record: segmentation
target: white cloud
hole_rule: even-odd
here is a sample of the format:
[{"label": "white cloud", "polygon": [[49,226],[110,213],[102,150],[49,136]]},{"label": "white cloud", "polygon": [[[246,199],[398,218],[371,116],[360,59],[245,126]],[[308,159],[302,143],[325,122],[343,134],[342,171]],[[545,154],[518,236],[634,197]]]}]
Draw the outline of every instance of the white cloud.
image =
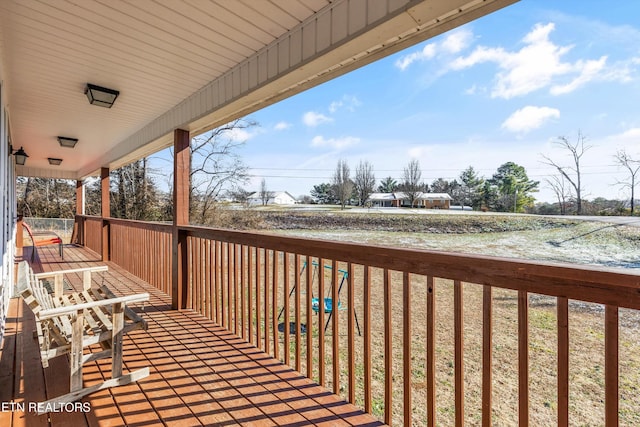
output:
[{"label": "white cloud", "polygon": [[[522,40],[524,46],[518,51],[510,52],[500,47],[494,48],[480,46],[467,56],[456,58],[450,65],[451,70],[462,70],[482,63],[491,62],[496,63],[499,69],[491,93],[491,97],[508,99],[526,94],[550,86],[550,94],[559,95],[569,93],[594,80],[609,80],[628,81],[629,71],[628,66],[623,64],[613,68],[607,68],[607,57],[603,56],[596,60],[587,60],[581,59],[574,62],[563,61],[563,58],[574,46],[558,46],[548,39],[556,27],[552,22],[545,25],[536,24],[533,28]],[[567,83],[554,83],[554,81],[567,76],[572,79]]]},{"label": "white cloud", "polygon": [[408,156],[412,159],[418,159],[426,157],[431,153],[432,153],[434,149],[434,145],[424,145],[420,146],[417,146],[409,148],[407,152]]},{"label": "white cloud", "polygon": [[516,111],[502,123],[502,128],[512,132],[525,133],[540,127],[547,121],[551,119],[560,117],[560,112],[558,109],[546,107],[527,106]]},{"label": "white cloud", "polygon": [[282,122],[278,122],[274,127],[274,129],[279,131],[288,129],[289,128],[292,126],[291,123],[289,123],[284,121],[280,121]]},{"label": "white cloud", "polygon": [[603,144],[607,146],[616,146],[629,149],[630,154],[635,155],[640,153],[640,144],[637,142],[640,141],[640,127],[632,127],[620,133],[611,135],[603,139]]},{"label": "white cloud", "polygon": [[303,123],[310,127],[315,127],[320,124],[329,122],[333,121],[333,119],[321,113],[316,112],[312,111],[308,111],[303,116]]},{"label": "white cloud", "polygon": [[335,114],[337,112],[341,109],[345,109],[349,111],[349,112],[353,112],[362,104],[358,98],[354,96],[348,95],[344,95],[339,101],[334,101],[330,104],[328,109],[331,114]]},{"label": "white cloud", "polygon": [[394,65],[404,71],[412,64],[417,61],[424,61],[432,59],[441,53],[456,54],[468,47],[473,39],[473,33],[467,29],[460,29],[449,34],[441,41],[425,44],[422,49],[403,56],[398,59]]},{"label": "white cloud", "polygon": [[255,136],[255,133],[249,132],[247,130],[238,128],[233,128],[225,131],[224,135],[232,141],[236,141],[243,142],[248,140]]},{"label": "white cloud", "polygon": [[572,92],[595,78],[605,68],[607,57],[603,56],[599,60],[579,61],[575,64],[576,71],[579,70],[580,74],[569,83],[562,85],[555,85],[551,87],[550,92],[553,95],[559,95]]},{"label": "white cloud", "polygon": [[466,29],[461,29],[451,33],[442,41],[441,45],[442,49],[449,53],[456,54],[468,47],[473,39],[473,34],[470,30]]},{"label": "white cloud", "polygon": [[316,147],[329,147],[335,149],[343,149],[356,144],[360,142],[360,138],[350,136],[337,138],[329,138],[327,139],[322,136],[318,135],[312,139],[311,146]]},{"label": "white cloud", "polygon": [[435,56],[436,52],[436,47],[435,43],[430,43],[424,46],[422,50],[405,55],[400,58],[396,61],[395,65],[403,71],[409,67],[413,62],[426,60],[431,59]]}]

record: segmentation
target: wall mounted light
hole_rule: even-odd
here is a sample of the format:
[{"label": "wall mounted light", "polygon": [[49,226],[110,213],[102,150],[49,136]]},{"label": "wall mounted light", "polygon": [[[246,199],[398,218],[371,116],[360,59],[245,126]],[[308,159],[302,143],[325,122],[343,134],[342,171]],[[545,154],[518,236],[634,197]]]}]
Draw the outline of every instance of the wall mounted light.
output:
[{"label": "wall mounted light", "polygon": [[59,136],[58,135],[57,139],[61,147],[74,148],[78,141],[78,139],[74,138]]},{"label": "wall mounted light", "polygon": [[111,108],[119,94],[119,91],[114,90],[87,83],[85,94],[89,100],[90,104],[96,105],[108,108]]},{"label": "wall mounted light", "polygon": [[25,165],[26,160],[29,156],[27,154],[23,149],[23,147],[20,148],[20,149],[12,153],[15,157],[15,163],[18,165]]},{"label": "wall mounted light", "polygon": [[62,163],[62,159],[56,158],[48,158],[48,161],[50,165],[60,165]]}]

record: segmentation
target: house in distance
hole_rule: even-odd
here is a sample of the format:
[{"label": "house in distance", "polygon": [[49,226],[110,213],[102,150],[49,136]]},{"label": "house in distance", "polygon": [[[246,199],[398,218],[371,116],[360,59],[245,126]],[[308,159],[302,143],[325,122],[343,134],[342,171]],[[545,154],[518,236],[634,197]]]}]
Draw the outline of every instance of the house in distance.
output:
[{"label": "house in distance", "polygon": [[403,192],[394,192],[392,193],[372,193],[368,199],[372,207],[414,207],[432,209],[449,209],[452,198],[448,193],[429,193],[421,192],[417,193],[416,197],[412,206],[409,195]]}]

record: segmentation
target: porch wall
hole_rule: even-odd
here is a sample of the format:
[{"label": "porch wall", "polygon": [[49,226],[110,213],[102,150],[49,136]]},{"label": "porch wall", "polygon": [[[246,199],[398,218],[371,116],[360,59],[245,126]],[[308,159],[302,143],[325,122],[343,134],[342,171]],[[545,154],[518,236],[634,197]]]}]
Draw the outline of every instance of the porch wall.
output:
[{"label": "porch wall", "polygon": [[2,62],[0,64],[0,190],[2,195],[0,199],[0,213],[2,217],[0,224],[0,243],[2,251],[2,260],[0,266],[0,345],[4,336],[6,315],[9,299],[12,295],[13,283],[13,269],[15,253],[15,232],[16,216],[15,175],[14,158],[10,153],[8,130],[8,112],[5,105],[5,89],[2,84]]}]

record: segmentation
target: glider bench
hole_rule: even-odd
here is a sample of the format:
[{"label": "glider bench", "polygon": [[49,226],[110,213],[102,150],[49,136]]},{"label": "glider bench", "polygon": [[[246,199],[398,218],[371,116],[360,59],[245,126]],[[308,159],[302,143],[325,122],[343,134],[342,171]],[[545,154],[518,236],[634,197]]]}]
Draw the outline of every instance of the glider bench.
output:
[{"label": "glider bench", "polygon": [[[51,358],[68,354],[70,359],[70,393],[49,400],[38,405],[38,413],[44,413],[57,404],[63,404],[76,401],[96,391],[137,381],[150,375],[148,366],[127,374],[122,373],[123,335],[135,329],[147,329],[146,321],[126,305],[148,301],[149,297],[148,293],[117,297],[104,285],[92,287],[91,273],[107,271],[107,266],[94,267],[35,274],[27,262],[23,261],[18,264],[18,291],[35,315],[37,338],[39,342],[42,365],[46,368]],[[112,359],[111,379],[83,389],[82,367],[85,363],[108,357]],[[83,274],[83,291],[63,294],[63,277],[67,274]],[[103,350],[84,354],[83,349],[98,343]]]},{"label": "glider bench", "polygon": [[33,248],[31,255],[31,261],[34,261],[37,249],[37,247],[51,245],[57,245],[58,247],[59,256],[64,260],[64,248],[62,238],[53,231],[33,231],[30,227],[26,222],[22,222],[23,227],[28,234],[32,242]]}]

